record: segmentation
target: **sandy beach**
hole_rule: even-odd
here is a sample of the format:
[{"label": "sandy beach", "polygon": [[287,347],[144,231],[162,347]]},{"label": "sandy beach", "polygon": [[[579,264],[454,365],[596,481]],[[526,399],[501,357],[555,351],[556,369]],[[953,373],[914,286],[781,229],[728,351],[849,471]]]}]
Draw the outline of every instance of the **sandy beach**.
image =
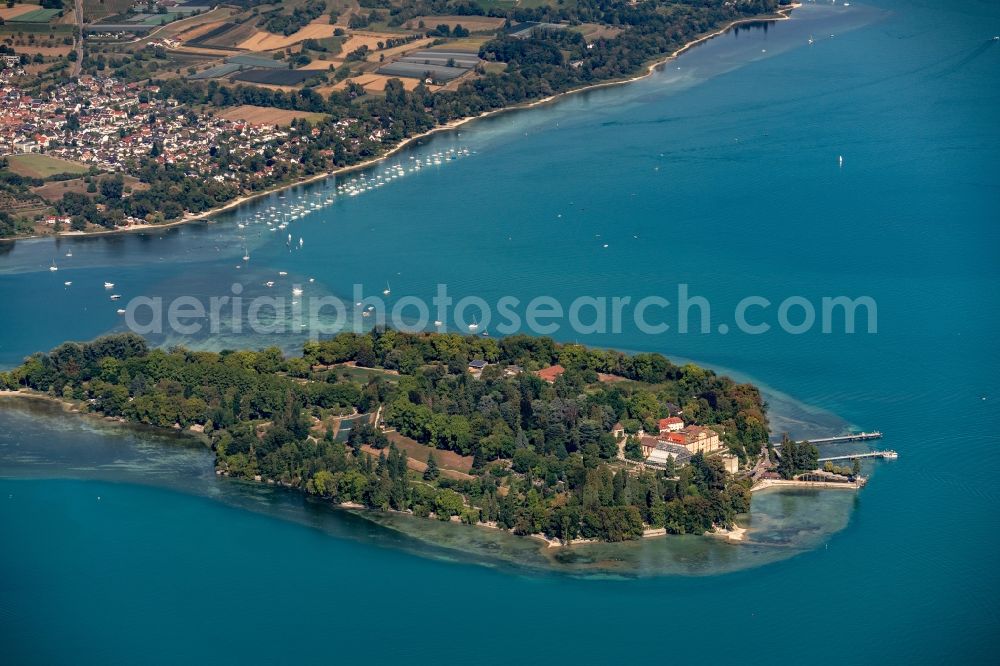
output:
[{"label": "sandy beach", "polygon": [[741,542],[746,540],[747,529],[734,524],[733,528],[729,529],[718,527],[712,532],[705,533],[708,536],[713,536],[725,539],[732,542]]}]

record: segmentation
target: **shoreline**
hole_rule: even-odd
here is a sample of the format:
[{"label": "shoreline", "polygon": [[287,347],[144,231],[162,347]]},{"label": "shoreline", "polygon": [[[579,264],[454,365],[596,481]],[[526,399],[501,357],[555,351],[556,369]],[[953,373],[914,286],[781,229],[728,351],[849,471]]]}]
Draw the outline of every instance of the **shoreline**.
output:
[{"label": "shoreline", "polygon": [[139,433],[152,433],[162,436],[181,436],[192,439],[203,445],[208,445],[209,441],[202,431],[192,428],[166,428],[138,422],[130,421],[122,417],[109,416],[99,412],[86,411],[82,408],[85,403],[80,401],[50,395],[28,389],[16,390],[0,389],[0,406],[7,399],[23,399],[29,401],[45,403],[61,408],[63,412],[98,422],[104,425],[130,429]]},{"label": "shoreline", "polygon": [[666,56],[660,56],[650,61],[644,73],[627,78],[604,81],[560,92],[541,99],[483,112],[476,115],[462,117],[434,127],[424,132],[403,139],[385,153],[356,164],[337,168],[323,173],[310,175],[257,192],[240,196],[226,203],[196,214],[187,213],[177,220],[155,225],[134,225],[130,227],[93,231],[67,231],[43,235],[31,234],[0,239],[0,243],[34,239],[55,238],[75,238],[145,232],[171,228],[207,219],[262,197],[373,166],[387,159],[412,144],[439,132],[451,131],[473,121],[509,112],[528,109],[557,101],[563,97],[602,88],[628,84],[650,77],[665,65],[695,46],[726,33],[735,27],[748,23],[789,20],[791,12],[802,6],[798,1],[778,7],[774,14],[751,18],[735,19],[714,31],[691,40]]},{"label": "shoreline", "polygon": [[[92,418],[102,423],[140,429],[149,428],[162,434],[170,433],[190,435],[202,443],[207,443],[204,437],[198,430],[191,428],[164,428],[132,422],[120,417],[111,417],[95,412],[83,411],[80,402],[30,390],[14,390],[2,389],[0,393],[0,404],[7,398],[22,399],[43,402],[60,407],[64,412],[87,418]],[[523,538],[540,542],[543,551],[554,548],[561,548],[588,544],[613,543],[590,538],[576,538],[567,542],[541,533],[523,534]],[[735,525],[732,530],[717,528],[699,535],[705,537],[725,538],[732,542],[743,542],[747,530]],[[227,471],[214,467],[215,476],[263,485],[284,487],[301,492],[304,490],[270,479],[265,479],[259,476],[254,478],[232,478]],[[319,498],[334,509],[368,513],[374,510],[354,501],[332,502]],[[669,536],[665,528],[646,527],[639,540]],[[503,529],[494,522],[477,522],[469,525],[478,528],[498,530],[517,536],[512,529]],[[389,510],[393,512],[413,516],[413,512]],[[446,522],[460,522],[457,516],[453,516]]]}]

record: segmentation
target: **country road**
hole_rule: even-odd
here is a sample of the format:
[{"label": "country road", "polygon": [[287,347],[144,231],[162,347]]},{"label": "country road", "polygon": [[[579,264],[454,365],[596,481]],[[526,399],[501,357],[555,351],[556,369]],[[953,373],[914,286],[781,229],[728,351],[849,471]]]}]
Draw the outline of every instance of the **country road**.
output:
[{"label": "country road", "polygon": [[81,71],[83,58],[84,20],[84,16],[82,0],[75,0],[75,10],[77,29],[78,34],[74,36],[74,47],[77,58],[71,68],[71,77],[78,77]]}]

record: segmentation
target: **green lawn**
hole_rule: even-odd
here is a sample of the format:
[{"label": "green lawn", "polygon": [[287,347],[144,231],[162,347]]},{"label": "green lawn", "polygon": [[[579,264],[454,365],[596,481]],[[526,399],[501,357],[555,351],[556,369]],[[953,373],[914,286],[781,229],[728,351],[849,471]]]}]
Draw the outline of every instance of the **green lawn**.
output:
[{"label": "green lawn", "polygon": [[38,154],[26,154],[22,155],[13,155],[8,158],[10,171],[26,177],[41,178],[46,178],[56,174],[67,173],[85,173],[89,171],[89,167],[78,163]]},{"label": "green lawn", "polygon": [[381,369],[350,366],[337,366],[328,371],[339,377],[347,375],[351,380],[365,382],[375,377],[381,378],[383,380],[392,383],[398,382],[398,375],[390,374]]}]

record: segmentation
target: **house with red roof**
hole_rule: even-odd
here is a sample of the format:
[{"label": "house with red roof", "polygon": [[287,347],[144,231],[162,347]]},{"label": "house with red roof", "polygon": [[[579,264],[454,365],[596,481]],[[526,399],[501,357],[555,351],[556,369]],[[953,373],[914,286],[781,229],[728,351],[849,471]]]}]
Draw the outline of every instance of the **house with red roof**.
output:
[{"label": "house with red roof", "polygon": [[662,434],[668,432],[677,432],[683,429],[685,425],[683,420],[681,418],[675,416],[659,419],[659,432]]}]

